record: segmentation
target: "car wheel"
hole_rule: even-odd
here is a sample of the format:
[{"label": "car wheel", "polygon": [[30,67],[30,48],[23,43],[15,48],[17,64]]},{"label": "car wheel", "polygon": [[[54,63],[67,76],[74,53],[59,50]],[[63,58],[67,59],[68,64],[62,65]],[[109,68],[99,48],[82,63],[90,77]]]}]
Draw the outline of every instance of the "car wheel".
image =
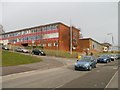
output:
[{"label": "car wheel", "polygon": [[108,60],[105,62],[108,63]]},{"label": "car wheel", "polygon": [[78,70],[76,68],[73,70]]},{"label": "car wheel", "polygon": [[93,67],[96,68],[96,65]]},{"label": "car wheel", "polygon": [[92,67],[90,65],[88,69],[90,72],[92,69]]},{"label": "car wheel", "polygon": [[114,59],[111,60],[114,61]]},{"label": "car wheel", "polygon": [[41,53],[38,54],[41,56]]},{"label": "car wheel", "polygon": [[74,70],[78,70],[75,66]]}]

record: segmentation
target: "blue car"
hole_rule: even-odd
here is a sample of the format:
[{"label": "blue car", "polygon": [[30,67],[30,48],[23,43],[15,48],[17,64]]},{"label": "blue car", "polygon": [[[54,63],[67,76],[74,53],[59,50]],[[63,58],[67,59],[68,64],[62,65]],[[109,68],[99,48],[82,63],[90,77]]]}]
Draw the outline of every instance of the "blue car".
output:
[{"label": "blue car", "polygon": [[82,57],[80,60],[76,60],[78,61],[75,63],[75,70],[86,70],[91,71],[93,69],[91,68],[96,68],[97,61],[96,60],[93,56],[86,56]]},{"label": "blue car", "polygon": [[97,59],[97,63],[106,63],[111,62],[111,59],[109,55],[102,55]]}]

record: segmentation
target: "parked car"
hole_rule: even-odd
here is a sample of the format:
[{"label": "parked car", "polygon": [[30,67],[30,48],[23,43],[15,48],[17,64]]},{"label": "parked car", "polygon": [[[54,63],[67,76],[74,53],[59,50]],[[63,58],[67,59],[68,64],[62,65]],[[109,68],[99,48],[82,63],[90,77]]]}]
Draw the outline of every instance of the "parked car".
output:
[{"label": "parked car", "polygon": [[110,55],[102,55],[98,58],[97,59],[97,63],[103,63],[101,62],[106,63],[111,62],[111,60]]},{"label": "parked car", "polygon": [[17,52],[29,53],[29,50],[28,50],[24,48],[19,47],[14,50]]},{"label": "parked car", "polygon": [[22,48],[19,47],[14,50],[17,52],[22,52],[23,51]]},{"label": "parked car", "polygon": [[2,46],[2,49],[5,50],[9,50],[9,48],[5,46]]},{"label": "parked car", "polygon": [[22,52],[25,53],[29,53],[29,50],[27,49],[22,48]]},{"label": "parked car", "polygon": [[117,59],[120,59],[120,54],[118,52],[117,57]]},{"label": "parked car", "polygon": [[117,58],[117,54],[111,54],[110,57],[112,61],[113,61],[117,60],[118,56]]},{"label": "parked car", "polygon": [[75,62],[75,70],[86,70],[91,71],[93,69],[91,68],[96,68],[97,61],[96,60],[93,56],[83,56],[83,58],[82,56],[80,60],[77,60],[76,64]]},{"label": "parked car", "polygon": [[118,54],[118,59],[120,59],[120,54]]},{"label": "parked car", "polygon": [[34,49],[32,52],[32,54],[44,56],[46,55],[44,51],[43,53],[43,51],[38,49]]}]

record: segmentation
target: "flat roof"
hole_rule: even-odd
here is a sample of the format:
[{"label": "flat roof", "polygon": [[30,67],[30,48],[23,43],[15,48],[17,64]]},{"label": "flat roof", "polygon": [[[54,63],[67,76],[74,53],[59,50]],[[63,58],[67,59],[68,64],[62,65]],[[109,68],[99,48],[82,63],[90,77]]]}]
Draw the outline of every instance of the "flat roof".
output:
[{"label": "flat roof", "polygon": [[[8,32],[2,33],[2,35],[12,33],[21,31],[25,31],[25,30],[37,28],[47,26],[57,24],[61,24],[67,27],[71,27],[70,26],[65,24],[61,22],[54,22],[56,23],[52,23],[41,25],[35,26],[22,29],[12,31]],[[80,30],[78,28],[74,27],[73,28]]]},{"label": "flat roof", "polygon": [[104,45],[101,43],[100,43],[97,41],[91,38],[82,38],[79,40],[91,40],[101,45],[106,46]]},{"label": "flat roof", "polygon": [[2,33],[4,34],[15,33],[13,32],[25,31],[25,30],[37,28],[47,26],[57,24],[63,24],[61,22],[58,22],[54,23],[46,24],[42,25],[34,26],[26,28],[21,29],[8,32]]}]

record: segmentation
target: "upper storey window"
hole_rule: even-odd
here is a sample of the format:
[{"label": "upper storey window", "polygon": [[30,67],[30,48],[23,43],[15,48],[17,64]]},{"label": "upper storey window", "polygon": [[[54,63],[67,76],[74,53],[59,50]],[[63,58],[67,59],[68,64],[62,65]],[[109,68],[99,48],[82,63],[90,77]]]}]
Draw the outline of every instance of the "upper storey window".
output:
[{"label": "upper storey window", "polygon": [[48,25],[50,26],[46,26],[42,27],[42,31],[49,30],[53,30],[58,29],[58,25]]},{"label": "upper storey window", "polygon": [[8,34],[4,35],[3,34],[3,38],[7,38],[8,36]]},{"label": "upper storey window", "polygon": [[33,33],[37,32],[37,29],[32,29],[31,32]]}]

